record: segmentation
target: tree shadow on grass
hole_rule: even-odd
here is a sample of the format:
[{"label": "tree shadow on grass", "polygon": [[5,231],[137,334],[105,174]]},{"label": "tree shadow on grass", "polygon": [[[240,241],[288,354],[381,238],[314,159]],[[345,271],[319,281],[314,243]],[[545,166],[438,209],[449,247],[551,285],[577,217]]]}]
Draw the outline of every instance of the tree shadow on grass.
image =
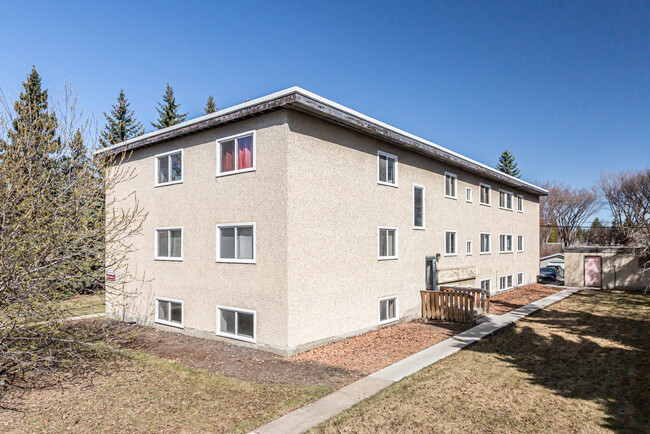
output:
[{"label": "tree shadow on grass", "polygon": [[533,383],[543,386],[564,397],[595,401],[607,412],[606,427],[618,431],[650,432],[650,299],[639,295],[619,292],[587,292],[574,295],[579,304],[572,304],[570,308],[556,308],[552,306],[518,322],[516,327],[509,327],[496,335],[469,348],[470,351],[494,354],[530,376]]}]

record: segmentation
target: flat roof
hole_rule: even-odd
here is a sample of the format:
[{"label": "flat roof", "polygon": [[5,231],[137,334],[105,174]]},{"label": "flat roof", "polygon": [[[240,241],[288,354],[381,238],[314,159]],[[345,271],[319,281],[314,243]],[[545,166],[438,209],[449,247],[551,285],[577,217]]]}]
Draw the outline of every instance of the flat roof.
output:
[{"label": "flat roof", "polygon": [[95,151],[95,155],[112,155],[152,145],[195,133],[240,120],[285,108],[297,110],[352,129],[460,168],[510,186],[541,196],[547,195],[548,191],[540,187],[504,173],[498,170],[424,139],[370,117],[308,91],[298,87],[292,87],[284,90],[165,128],[148,133],[111,146]]}]

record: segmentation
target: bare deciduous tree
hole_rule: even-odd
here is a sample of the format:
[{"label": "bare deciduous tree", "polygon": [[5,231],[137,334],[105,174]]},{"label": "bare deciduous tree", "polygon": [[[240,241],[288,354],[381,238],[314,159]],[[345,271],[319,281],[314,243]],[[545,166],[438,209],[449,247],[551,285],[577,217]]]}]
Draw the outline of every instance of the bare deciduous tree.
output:
[{"label": "bare deciduous tree", "polygon": [[[20,128],[16,128],[15,115],[7,98],[0,96],[0,395],[9,387],[17,387],[29,372],[47,372],[59,368],[82,370],[97,356],[105,353],[103,346],[74,331],[65,319],[71,316],[70,305],[62,302],[71,293],[62,291],[62,287],[102,291],[111,283],[118,292],[125,281],[137,278],[128,269],[126,258],[132,250],[129,240],[132,235],[140,232],[145,215],[134,196],[128,198],[131,208],[108,216],[104,215],[104,205],[114,210],[114,204],[104,204],[104,199],[118,184],[132,178],[134,174],[120,166],[120,156],[109,159],[93,158],[90,152],[96,145],[91,133],[91,122],[78,110],[74,93],[66,86],[58,103],[45,105],[47,112],[56,116],[55,134],[44,135],[42,121],[28,113],[21,115]],[[104,260],[107,267],[115,270],[118,277],[116,282],[105,282]],[[111,256],[105,259],[105,242],[111,244]],[[113,175],[108,179],[103,175],[109,166]]]},{"label": "bare deciduous tree", "polygon": [[583,188],[577,189],[558,182],[553,182],[543,185],[549,192],[548,196],[540,198],[540,220],[553,227],[566,247],[576,242],[578,229],[597,211],[601,208],[601,202],[598,194],[592,189]]}]

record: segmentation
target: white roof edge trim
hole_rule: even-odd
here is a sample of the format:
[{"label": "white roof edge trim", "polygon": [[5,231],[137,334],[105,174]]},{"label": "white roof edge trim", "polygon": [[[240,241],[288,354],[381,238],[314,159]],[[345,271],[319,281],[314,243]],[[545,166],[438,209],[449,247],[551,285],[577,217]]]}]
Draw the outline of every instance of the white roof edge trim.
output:
[{"label": "white roof edge trim", "polygon": [[561,252],[559,253],[558,253],[550,255],[543,257],[540,258],[540,261],[546,259],[556,256],[564,256],[564,254],[565,253]]},{"label": "white roof edge trim", "polygon": [[381,127],[392,131],[459,158],[476,165],[495,174],[509,178],[514,182],[524,184],[532,189],[542,191],[548,194],[547,190],[533,184],[512,176],[437,144],[368,116],[297,86],[294,86],[289,88],[209,114],[205,115],[162,129],[151,132],[108,147],[97,150],[92,154],[97,155],[109,152],[114,149],[165,133],[233,112],[243,109],[294,93],[297,93],[309,98],[313,99],[323,104],[357,117]]}]

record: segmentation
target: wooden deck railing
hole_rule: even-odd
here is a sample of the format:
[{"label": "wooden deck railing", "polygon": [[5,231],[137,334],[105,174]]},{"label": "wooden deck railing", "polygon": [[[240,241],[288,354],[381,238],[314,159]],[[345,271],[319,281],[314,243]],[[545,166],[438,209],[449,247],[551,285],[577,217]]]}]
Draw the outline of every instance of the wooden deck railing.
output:
[{"label": "wooden deck railing", "polygon": [[474,295],[475,299],[475,306],[481,313],[485,314],[489,314],[490,300],[490,296],[489,291],[481,288],[465,288],[459,287],[441,286],[439,290],[446,291],[450,291],[465,292]]},{"label": "wooden deck railing", "polygon": [[474,307],[478,308],[479,313],[484,313],[489,312],[489,296],[487,291],[482,289],[472,288],[443,287],[438,291],[427,290],[421,291],[422,303],[422,317],[426,319],[438,319],[457,322],[468,322],[472,323],[475,321],[477,314]]}]

